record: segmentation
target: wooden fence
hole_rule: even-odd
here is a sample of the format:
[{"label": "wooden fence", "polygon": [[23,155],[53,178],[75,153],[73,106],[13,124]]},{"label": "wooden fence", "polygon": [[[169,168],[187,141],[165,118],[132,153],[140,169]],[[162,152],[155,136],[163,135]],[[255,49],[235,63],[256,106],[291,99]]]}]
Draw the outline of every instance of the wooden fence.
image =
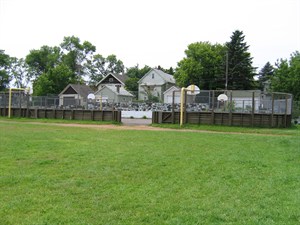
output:
[{"label": "wooden fence", "polygon": [[[121,111],[113,111],[115,110],[110,111],[88,110],[82,110],[74,109],[76,110],[57,109],[53,109],[23,108],[12,108],[11,111],[11,116],[14,117],[40,118],[58,119],[73,120],[81,120],[104,121],[108,121],[121,122]],[[7,116],[8,114],[8,109],[6,108],[0,108],[0,116]]]},{"label": "wooden fence", "polygon": [[[271,128],[278,127],[282,127],[286,128],[291,126],[291,122],[292,116],[287,114],[276,114],[254,113],[239,113],[213,112],[184,112],[184,124],[194,124],[217,125],[235,126],[254,127],[267,127]],[[180,124],[180,112],[173,112],[155,111],[152,115],[152,123],[161,123]]]}]

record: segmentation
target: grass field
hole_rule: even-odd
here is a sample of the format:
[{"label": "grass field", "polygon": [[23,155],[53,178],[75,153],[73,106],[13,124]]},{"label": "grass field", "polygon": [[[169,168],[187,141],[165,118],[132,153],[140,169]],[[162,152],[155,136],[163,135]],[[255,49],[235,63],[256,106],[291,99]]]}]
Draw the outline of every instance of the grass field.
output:
[{"label": "grass field", "polygon": [[[220,133],[161,131],[107,130],[95,128],[66,127],[50,124],[32,124],[15,120],[0,120],[0,224],[131,224],[271,224],[300,224],[300,145],[299,128],[278,130],[276,129],[255,131],[250,129],[241,133]],[[222,132],[226,132],[226,128],[222,128]]]}]

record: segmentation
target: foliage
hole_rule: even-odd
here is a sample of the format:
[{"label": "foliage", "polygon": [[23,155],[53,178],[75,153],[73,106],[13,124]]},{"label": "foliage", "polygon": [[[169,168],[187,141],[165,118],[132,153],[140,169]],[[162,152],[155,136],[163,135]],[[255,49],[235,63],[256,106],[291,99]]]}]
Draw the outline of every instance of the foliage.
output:
[{"label": "foliage", "polygon": [[271,87],[272,91],[284,92],[293,94],[295,100],[300,100],[300,55],[299,51],[295,51],[291,56],[289,60],[285,59],[281,59],[277,61],[276,66],[274,70],[274,75],[271,79]]},{"label": "foliage", "polygon": [[72,36],[70,37],[64,37],[64,39],[60,46],[51,47],[47,46],[43,46],[38,50],[31,50],[29,54],[27,55],[25,60],[28,65],[28,73],[33,79],[33,93],[37,95],[58,94],[62,91],[64,87],[71,83],[83,83],[88,69],[88,65],[96,49],[89,41],[84,41],[82,44],[79,38]]},{"label": "foliage", "polygon": [[151,70],[151,67],[150,67],[146,65],[142,68],[139,68],[139,67],[138,63],[137,65],[133,67],[127,68],[126,73],[129,78],[136,78],[140,79],[147,73]]},{"label": "foliage", "polygon": [[50,69],[54,68],[61,60],[61,57],[62,53],[60,48],[58,47],[50,47],[45,45],[40,48],[41,49],[35,50],[31,50],[30,53],[26,56],[25,61],[28,64],[30,76],[35,79],[39,77],[41,74],[45,73]]},{"label": "foliage", "polygon": [[269,81],[273,76],[274,74],[274,68],[268,61],[263,68],[262,68],[258,74],[258,81],[259,89],[263,91],[265,86],[265,82]]},{"label": "foliage", "polygon": [[237,30],[233,32],[231,37],[231,41],[226,43],[228,54],[228,89],[233,90],[246,90],[253,89],[255,85],[254,82],[255,69],[252,65],[252,59],[251,55],[249,51],[249,47],[244,40],[245,36],[242,31]]},{"label": "foliage", "polygon": [[110,55],[106,57],[106,58],[99,54],[97,54],[93,56],[91,61],[89,65],[88,66],[88,72],[90,80],[90,82],[89,80],[90,85],[95,85],[100,81],[101,81],[103,77],[107,76],[110,73],[115,74],[119,74],[124,73],[124,65],[122,61],[118,59],[117,59],[116,55]]},{"label": "foliage", "polygon": [[34,81],[33,86],[33,94],[37,96],[45,96],[49,94],[59,94],[68,84],[78,82],[78,81],[74,79],[73,74],[69,67],[63,64],[62,64],[50,69],[41,75]]},{"label": "foliage", "polygon": [[81,81],[86,72],[88,69],[86,65],[91,61],[93,53],[96,51],[96,47],[89,42],[85,40],[81,45],[79,37],[70,36],[72,37],[64,37],[64,39],[60,46],[64,54],[62,56],[62,62],[69,67],[69,68],[73,73],[73,79]]},{"label": "foliage", "polygon": [[129,78],[125,81],[125,86],[127,90],[134,92],[138,92],[138,81],[147,73],[152,69],[150,67],[146,65],[142,68],[139,68],[139,65],[136,65],[136,66],[128,68],[127,69],[126,73]]},{"label": "foliage", "polygon": [[169,69],[165,69],[159,65],[157,68],[157,69],[162,71],[168,74],[173,75],[175,74],[175,70],[171,67]]},{"label": "foliage", "polygon": [[197,42],[189,45],[187,50],[185,50],[186,57],[179,62],[174,76],[176,80],[177,85],[186,87],[191,84],[194,84],[200,87],[200,89],[204,89],[208,90],[211,89],[224,88],[224,63],[225,49],[223,45],[217,44],[212,44],[208,42]]},{"label": "foliage", "polygon": [[14,86],[18,88],[27,88],[31,80],[31,74],[29,73],[29,69],[28,65],[23,58],[17,59],[19,58],[13,57],[10,58],[9,72],[10,76],[14,82]]},{"label": "foliage", "polygon": [[4,51],[4,50],[0,50],[0,91],[4,91],[8,86],[11,79],[8,72],[9,62],[9,55],[5,54]]},{"label": "foliage", "polygon": [[[89,80],[89,85],[95,85],[105,76],[109,73],[124,73],[124,66],[122,61],[117,59],[116,55],[110,55],[106,58],[99,54],[94,55],[96,47],[87,41],[81,42],[79,38],[74,36],[68,36],[70,37],[65,37],[59,47],[55,46],[55,47],[44,46],[37,50],[31,50],[26,58],[26,62],[29,66],[29,73],[34,79],[34,93],[39,95],[43,94],[57,94],[61,92],[65,86],[71,82],[74,83],[85,83],[85,80]],[[49,85],[53,85],[55,86],[46,87]]]},{"label": "foliage", "polygon": [[[256,135],[245,132],[246,128],[240,128],[244,133],[212,133],[198,132],[111,130],[98,128],[76,128],[45,124],[36,124],[20,123],[0,122],[1,138],[1,143],[0,216],[2,224],[181,224],[299,224],[300,199],[294,196],[299,192],[299,141],[297,131],[293,131],[293,135],[270,135],[263,133]],[[266,133],[274,131],[269,129]]]},{"label": "foliage", "polygon": [[127,90],[134,92],[138,92],[138,84],[139,78],[133,77],[128,78],[125,82],[125,86]]}]

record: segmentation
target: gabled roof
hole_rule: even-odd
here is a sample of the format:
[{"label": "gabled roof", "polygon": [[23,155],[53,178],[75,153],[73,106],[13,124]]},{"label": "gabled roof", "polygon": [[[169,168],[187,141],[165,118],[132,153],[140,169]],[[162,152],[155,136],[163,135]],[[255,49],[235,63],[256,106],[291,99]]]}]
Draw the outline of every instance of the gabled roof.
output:
[{"label": "gabled roof", "polygon": [[97,83],[96,86],[98,86],[103,83],[104,85],[105,83],[103,82],[110,78],[111,77],[118,81],[118,83],[123,84],[121,85],[125,86],[125,82],[128,78],[128,76],[124,74],[124,75],[109,73],[108,75],[102,78],[102,80]]},{"label": "gabled roof", "polygon": [[173,86],[168,89],[163,93],[164,95],[169,92],[172,91],[176,91],[180,90],[180,88],[176,86]]},{"label": "gabled roof", "polygon": [[162,71],[158,69],[152,69],[146,73],[138,82],[138,83],[142,83],[140,82],[147,76],[153,72],[154,72],[160,76],[166,83],[174,83],[175,85],[175,80],[173,76]]},{"label": "gabled roof", "polygon": [[88,95],[89,94],[94,92],[90,87],[86,85],[76,84],[70,84],[58,95],[69,94],[78,94],[83,97],[87,97]]},{"label": "gabled roof", "polygon": [[134,96],[123,87],[121,85],[119,88],[119,92],[117,91],[117,87],[113,85],[104,85],[104,87],[99,90],[95,92],[95,96],[96,95],[102,91],[103,89],[107,88],[113,92],[114,92],[114,94],[122,96],[128,96],[132,97]]}]

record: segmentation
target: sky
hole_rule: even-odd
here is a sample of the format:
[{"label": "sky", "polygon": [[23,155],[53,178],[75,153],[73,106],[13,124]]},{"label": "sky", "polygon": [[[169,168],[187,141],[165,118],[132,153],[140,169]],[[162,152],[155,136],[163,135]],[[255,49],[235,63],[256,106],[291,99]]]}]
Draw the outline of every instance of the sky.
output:
[{"label": "sky", "polygon": [[300,0],[0,0],[0,48],[13,57],[24,58],[33,49],[39,49],[42,45],[59,46],[65,36],[76,36],[82,41],[88,41],[96,46],[96,53],[106,56],[114,54],[124,63],[125,67],[132,67],[138,64],[142,68],[145,64],[151,67],[162,66],[163,68],[176,67],[178,62],[185,57],[184,51],[190,43],[208,41],[213,44],[217,43],[222,44],[229,42],[232,34],[235,30],[243,31],[246,43],[250,46],[249,51],[253,59],[253,65],[259,70],[269,61],[273,66],[278,59],[288,59],[293,52],[300,51]]}]

